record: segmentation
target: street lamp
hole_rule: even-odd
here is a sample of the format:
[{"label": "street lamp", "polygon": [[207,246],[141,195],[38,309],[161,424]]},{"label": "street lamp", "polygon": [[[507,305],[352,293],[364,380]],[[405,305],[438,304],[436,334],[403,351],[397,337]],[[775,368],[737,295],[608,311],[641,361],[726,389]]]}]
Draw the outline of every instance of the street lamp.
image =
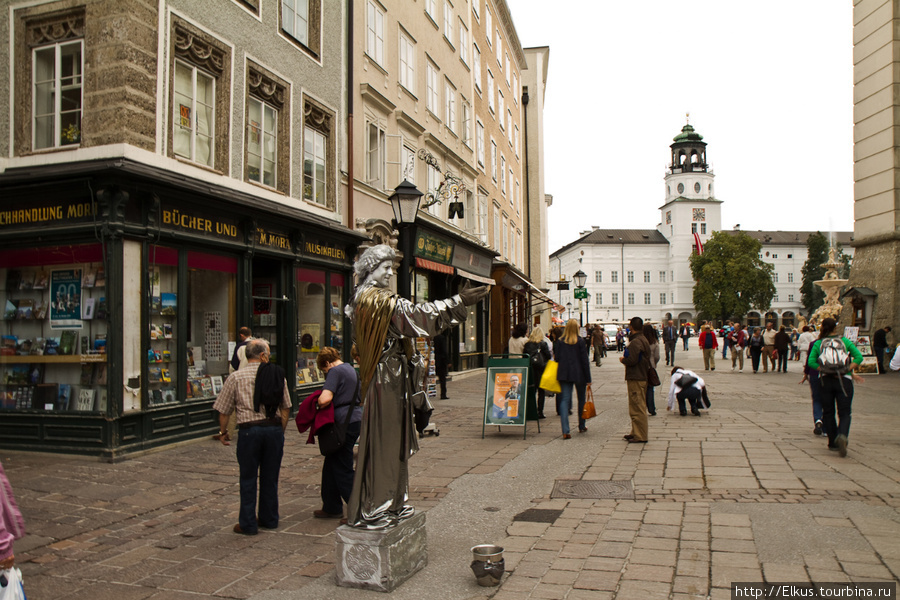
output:
[{"label": "street lamp", "polygon": [[566,305],[568,312],[568,319],[571,319],[571,314],[572,308],[573,306],[571,302],[568,302]]},{"label": "street lamp", "polygon": [[573,280],[576,286],[575,297],[579,299],[579,325],[584,326],[583,318],[583,314],[581,310],[582,303],[585,298],[587,298],[587,294],[584,287],[588,276],[580,269],[573,276]]},{"label": "street lamp", "polygon": [[410,286],[410,275],[412,252],[412,232],[423,193],[417,189],[415,185],[404,179],[395,189],[389,199],[394,213],[394,221],[399,233],[399,243],[403,256],[397,278],[398,292],[401,296],[407,299],[411,299]]}]

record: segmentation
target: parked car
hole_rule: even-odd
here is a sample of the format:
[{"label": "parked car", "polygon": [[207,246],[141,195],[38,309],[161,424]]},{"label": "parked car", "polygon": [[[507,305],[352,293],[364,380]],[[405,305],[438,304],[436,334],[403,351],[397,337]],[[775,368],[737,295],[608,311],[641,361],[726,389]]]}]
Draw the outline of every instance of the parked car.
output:
[{"label": "parked car", "polygon": [[616,348],[616,335],[618,330],[618,326],[609,324],[604,324],[602,327],[607,337],[606,342],[606,348],[607,350]]}]

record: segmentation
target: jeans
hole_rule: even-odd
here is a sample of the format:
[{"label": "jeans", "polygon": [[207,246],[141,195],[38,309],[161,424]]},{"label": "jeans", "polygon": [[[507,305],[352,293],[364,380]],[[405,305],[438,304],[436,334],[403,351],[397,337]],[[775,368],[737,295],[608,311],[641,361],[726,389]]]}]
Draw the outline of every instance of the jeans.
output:
[{"label": "jeans", "polygon": [[646,400],[646,404],[649,415],[654,415],[656,412],[654,387],[648,383],[647,385]]},{"label": "jeans", "polygon": [[687,411],[686,404],[686,400],[690,405],[692,413],[696,413],[699,409],[698,404],[703,392],[692,385],[680,391],[676,394],[680,414],[685,415]]},{"label": "jeans", "polygon": [[689,341],[688,343],[689,337],[684,337],[682,338],[683,342],[683,349],[684,351],[688,351],[689,349]]},{"label": "jeans", "polygon": [[[849,431],[851,420],[851,409],[854,390],[852,380],[843,377],[827,376],[819,376],[823,413],[823,424],[828,437],[829,448],[835,446],[835,439],[837,435],[843,435],[849,438]],[[837,423],[835,417],[835,408],[837,412]]]},{"label": "jeans", "polygon": [[723,360],[727,358],[727,352],[730,345],[729,341],[727,339],[723,341],[722,354],[722,358]]},{"label": "jeans", "polygon": [[778,360],[776,371],[788,372],[787,371],[788,354],[787,351],[783,352],[779,351],[778,353],[777,362]]},{"label": "jeans", "polygon": [[814,422],[818,421],[822,421],[823,417],[822,396],[821,385],[819,381],[819,376],[818,371],[812,371],[808,377],[808,381],[811,393],[813,417]]},{"label": "jeans", "polygon": [[349,502],[350,495],[354,481],[353,453],[354,446],[360,434],[361,422],[352,422],[348,424],[344,444],[339,451],[324,458],[321,482],[321,496],[323,503],[322,510],[328,513],[334,514],[343,513],[343,502]]},{"label": "jeans", "polygon": [[[238,436],[236,454],[239,466],[240,496],[239,525],[244,533],[252,534],[258,531],[258,525],[268,528],[276,528],[279,522],[278,499],[278,481],[284,446],[284,430],[279,426],[258,426],[238,430]],[[257,478],[259,483],[259,504],[257,521]]]},{"label": "jeans", "polygon": [[585,428],[585,420],[581,418],[585,402],[586,382],[573,382],[559,381],[561,389],[558,395],[560,404],[559,411],[562,429],[563,434],[570,434],[569,421],[569,411],[572,406],[572,392],[574,387],[577,394],[578,402],[578,417],[579,429]]}]

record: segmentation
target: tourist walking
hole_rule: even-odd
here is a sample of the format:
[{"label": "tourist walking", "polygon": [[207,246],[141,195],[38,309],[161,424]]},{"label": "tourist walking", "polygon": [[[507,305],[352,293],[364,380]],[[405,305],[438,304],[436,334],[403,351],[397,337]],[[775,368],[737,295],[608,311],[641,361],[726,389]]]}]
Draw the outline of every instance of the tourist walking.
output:
[{"label": "tourist walking", "polygon": [[715,370],[715,357],[718,346],[718,342],[714,330],[708,325],[704,324],[701,329],[698,341],[703,354],[704,370]]},{"label": "tourist walking", "polygon": [[602,359],[604,344],[604,336],[602,326],[597,325],[592,328],[590,339],[593,349],[593,355],[595,366],[602,366]]},{"label": "tourist walking", "polygon": [[440,393],[440,399],[449,399],[447,392],[447,377],[450,366],[450,361],[449,344],[447,336],[444,332],[440,332],[431,339],[433,339],[435,363],[435,373],[439,381]]},{"label": "tourist walking", "polygon": [[577,406],[578,414],[579,432],[587,432],[586,423],[582,417],[587,387],[591,382],[590,366],[587,348],[583,340],[578,334],[578,321],[571,319],[566,323],[563,335],[554,345],[554,356],[558,364],[557,379],[560,385],[559,400],[559,411],[563,435],[563,439],[570,439],[569,412],[572,408],[572,393],[574,388],[577,394],[578,400]]},{"label": "tourist walking", "polygon": [[[819,381],[819,373],[818,369],[810,367],[806,362],[803,362],[803,376],[798,384],[802,384],[808,381],[809,385],[812,403],[812,412],[814,424],[813,435],[825,435],[824,430],[821,385]],[[802,355],[807,356],[815,340],[813,340],[807,345],[806,349],[799,349]],[[806,325],[803,330],[807,330]]]},{"label": "tourist walking", "polygon": [[689,348],[689,340],[691,336],[691,327],[687,323],[683,323],[681,327],[679,336],[683,339],[683,350],[688,352]]},{"label": "tourist walking", "polygon": [[530,359],[531,375],[531,380],[528,386],[536,389],[537,410],[537,419],[544,419],[545,394],[545,390],[539,386],[540,381],[547,363],[553,356],[548,342],[541,327],[535,325],[523,349]]},{"label": "tourist walking", "polygon": [[798,352],[801,363],[805,365],[808,355],[809,348],[817,338],[817,336],[810,326],[804,325],[801,329],[800,336],[798,340]]},{"label": "tourist walking", "polygon": [[771,362],[773,373],[776,369],[774,350],[775,337],[777,333],[772,322],[766,322],[766,328],[763,333],[763,340],[764,344],[763,351],[763,370],[766,374],[768,372],[769,362]]},{"label": "tourist walking", "polygon": [[747,347],[750,355],[752,368],[755,375],[758,372],[760,363],[764,350],[764,340],[759,327],[755,327],[752,335],[747,342]]},{"label": "tourist walking", "polygon": [[514,326],[511,336],[508,341],[508,354],[522,354],[523,352],[524,346],[527,340],[527,327],[523,322]]},{"label": "tourist walking", "polygon": [[777,364],[776,371],[783,372],[787,372],[787,367],[789,356],[789,350],[791,341],[790,336],[786,331],[784,326],[782,324],[779,329],[774,338],[774,351],[777,357]]},{"label": "tourist walking", "polygon": [[646,404],[647,373],[650,362],[650,350],[648,342],[643,333],[643,320],[639,317],[633,317],[630,322],[629,343],[624,356],[620,357],[620,362],[625,365],[625,375],[628,397],[628,407],[631,424],[631,432],[623,438],[630,443],[647,443],[649,435],[649,422]]},{"label": "tourist walking", "polygon": [[[828,448],[839,452],[840,456],[846,456],[851,418],[851,412],[855,381],[860,383],[864,381],[855,371],[864,358],[854,343],[837,333],[835,319],[829,317],[822,320],[819,338],[812,346],[809,353],[808,366],[819,369],[819,381],[821,385],[824,429],[828,436]],[[848,354],[853,364],[844,366],[848,361]],[[837,411],[837,422],[834,416]]]},{"label": "tourist walking", "polygon": [[[658,333],[655,327],[644,323],[642,331],[649,344],[650,352],[650,364],[655,370],[660,359]],[[646,404],[648,413],[651,417],[656,415],[655,396],[655,387],[648,382],[646,396]]]},{"label": "tourist walking", "polygon": [[736,323],[735,326],[729,333],[729,340],[732,347],[732,371],[734,371],[739,363],[740,367],[740,371],[743,371],[744,365],[744,359],[745,349],[748,337],[746,326],[742,327]]},{"label": "tourist walking", "polygon": [[675,326],[673,320],[669,320],[663,331],[663,340],[666,365],[674,364],[674,355],[675,349],[679,335],[678,329]]}]

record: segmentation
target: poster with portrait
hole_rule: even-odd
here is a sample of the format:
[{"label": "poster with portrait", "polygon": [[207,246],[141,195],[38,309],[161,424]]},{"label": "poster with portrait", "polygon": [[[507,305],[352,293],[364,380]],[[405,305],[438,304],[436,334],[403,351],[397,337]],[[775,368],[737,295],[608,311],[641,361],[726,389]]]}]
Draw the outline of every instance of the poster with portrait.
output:
[{"label": "poster with portrait", "polygon": [[298,337],[301,352],[313,352],[318,353],[320,349],[321,339],[321,326],[317,323],[302,323]]},{"label": "poster with portrait", "polygon": [[81,329],[83,325],[81,296],[82,292],[82,276],[81,269],[68,269],[64,270],[55,270],[51,272],[50,281],[50,329]]},{"label": "poster with portrait", "polygon": [[485,404],[484,423],[488,425],[525,425],[525,415],[528,367],[493,367],[488,369],[488,377]]}]

